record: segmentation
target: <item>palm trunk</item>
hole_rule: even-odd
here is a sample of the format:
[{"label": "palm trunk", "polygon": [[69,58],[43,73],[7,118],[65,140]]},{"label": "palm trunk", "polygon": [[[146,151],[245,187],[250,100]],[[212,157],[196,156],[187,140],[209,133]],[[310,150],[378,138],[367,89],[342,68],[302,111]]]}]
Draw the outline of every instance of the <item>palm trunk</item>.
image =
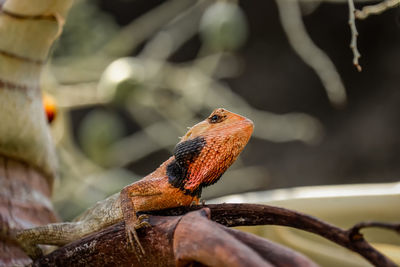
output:
[{"label": "palm trunk", "polygon": [[64,18],[71,4],[71,0],[50,0],[46,1],[14,0],[0,1],[0,266],[12,266],[30,263],[30,259],[23,253],[12,239],[11,234],[13,230],[35,226],[57,221],[50,200],[52,183],[56,176],[57,164],[54,147],[43,109],[40,88],[40,74],[48,56],[50,47],[61,31]]}]

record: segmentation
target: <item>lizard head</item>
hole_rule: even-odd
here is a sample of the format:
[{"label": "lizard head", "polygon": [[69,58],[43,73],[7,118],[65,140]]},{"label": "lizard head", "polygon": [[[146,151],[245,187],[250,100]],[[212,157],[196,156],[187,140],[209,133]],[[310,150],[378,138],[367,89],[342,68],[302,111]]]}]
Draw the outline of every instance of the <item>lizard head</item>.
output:
[{"label": "lizard head", "polygon": [[253,129],[253,125],[252,121],[240,115],[234,113],[222,108],[218,108],[212,112],[208,118],[190,128],[186,134],[181,138],[181,142],[182,142],[199,137],[204,137],[214,135],[229,135],[225,137],[227,138],[236,135],[240,137],[247,137],[247,141],[249,139],[252,133]]},{"label": "lizard head", "polygon": [[212,112],[208,118],[190,128],[188,132],[182,137],[180,142],[176,145],[174,153],[175,159],[168,165],[167,170],[169,181],[172,185],[185,191],[185,193],[199,196],[201,192],[201,188],[215,183],[235,160],[248,142],[253,131],[253,124],[251,120],[222,108],[218,108]]}]

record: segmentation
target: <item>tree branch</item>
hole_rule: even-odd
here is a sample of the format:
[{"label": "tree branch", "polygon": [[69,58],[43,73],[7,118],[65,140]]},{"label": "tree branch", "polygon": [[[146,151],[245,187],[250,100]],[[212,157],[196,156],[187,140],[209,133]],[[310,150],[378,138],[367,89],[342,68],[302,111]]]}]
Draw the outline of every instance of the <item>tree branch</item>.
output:
[{"label": "tree branch", "polygon": [[347,101],[346,91],[342,81],[333,63],[323,50],[316,46],[309,36],[307,32],[301,16],[300,3],[295,0],[277,0],[276,3],[278,7],[281,23],[290,44],[294,50],[305,63],[313,69],[320,79],[324,87],[330,102],[336,106],[344,106]]},{"label": "tree branch", "polygon": [[[211,250],[219,263],[227,252],[238,256],[237,261],[243,263],[239,253],[255,253],[267,264],[275,264],[285,258],[284,248],[263,239],[223,228],[225,233],[216,230],[219,226],[212,223],[208,225],[199,217],[180,216],[191,211],[202,209],[201,216],[205,217],[210,216],[211,220],[226,226],[275,225],[288,226],[316,234],[357,253],[376,266],[397,266],[392,261],[368,244],[358,231],[365,227],[382,227],[398,231],[400,224],[392,224],[372,222],[358,224],[349,230],[342,229],[308,215],[287,209],[257,204],[219,204],[201,206],[183,207],[159,211],[145,212],[151,215],[149,221],[152,228],[140,229],[138,233],[142,244],[146,251],[146,257],[139,258],[127,248],[124,226],[122,222],[59,249],[35,262],[35,266],[64,265],[93,265],[102,263],[106,260],[113,264],[124,265],[134,264],[150,266],[160,264],[167,266],[177,263],[186,263],[191,260],[195,262],[202,262],[206,265],[210,264]],[[304,266],[313,266],[311,262],[303,256],[288,249],[290,257],[298,260],[295,264],[287,266],[299,266],[299,262],[303,262]],[[227,237],[226,233],[235,236],[239,243],[233,240],[231,235]],[[222,250],[221,254],[215,252],[217,247]],[[208,209],[212,212],[208,216]],[[162,217],[167,215],[172,217]]]},{"label": "tree branch", "polygon": [[315,267],[314,263],[302,255],[289,249],[256,236],[227,228],[209,220],[210,216],[210,209],[198,206],[199,211],[194,211],[182,216],[172,216],[168,217],[150,216],[149,221],[152,227],[138,230],[141,244],[145,250],[145,255],[141,255],[136,247],[132,252],[128,244],[123,222],[118,223],[99,232],[65,246],[35,261],[33,266],[97,266],[101,265],[124,266],[255,266],[292,266]]},{"label": "tree branch", "polygon": [[371,15],[378,15],[391,8],[394,8],[400,5],[400,0],[386,0],[382,2],[374,5],[372,5],[366,6],[361,9],[363,10],[356,10],[355,13],[355,17],[358,19],[362,20],[367,18]]},{"label": "tree branch", "polygon": [[348,230],[350,238],[353,239],[354,239],[361,234],[360,233],[359,231],[364,228],[371,228],[371,227],[387,229],[389,230],[396,231],[399,235],[400,233],[400,224],[387,223],[381,222],[362,222],[355,225],[351,228]]},{"label": "tree branch", "polygon": [[[311,216],[298,212],[282,208],[258,204],[216,204],[203,206],[211,209],[211,219],[223,225],[230,227],[236,226],[267,225],[278,225],[291,227],[313,233],[325,238],[341,246],[349,249],[357,253],[376,266],[398,266],[370,245],[360,233],[357,239],[352,238],[351,234],[354,230],[345,230],[335,226]],[[175,215],[195,209],[198,209],[202,206],[195,206],[191,207],[184,207],[163,211],[159,211],[153,214],[166,215]],[[371,226],[384,225],[391,225],[385,223],[369,222],[365,227]],[[391,226],[396,229],[400,228],[400,223]],[[360,223],[361,227],[367,223]],[[385,228],[390,229],[390,227]]]},{"label": "tree branch", "polygon": [[358,32],[355,23],[355,9],[353,0],[348,0],[349,10],[349,20],[348,22],[350,26],[351,32],[351,40],[350,47],[353,52],[353,63],[359,72],[363,71],[359,63],[359,59],[361,56],[358,50],[357,46],[357,42]]}]

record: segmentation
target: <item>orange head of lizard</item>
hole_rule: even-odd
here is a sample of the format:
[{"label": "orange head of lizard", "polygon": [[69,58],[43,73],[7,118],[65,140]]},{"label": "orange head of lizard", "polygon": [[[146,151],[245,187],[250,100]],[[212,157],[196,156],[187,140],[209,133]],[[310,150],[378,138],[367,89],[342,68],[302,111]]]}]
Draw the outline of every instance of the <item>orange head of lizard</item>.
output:
[{"label": "orange head of lizard", "polygon": [[218,108],[212,112],[208,118],[192,127],[181,139],[175,148],[174,155],[175,159],[167,166],[167,172],[170,184],[182,190],[189,195],[200,196],[202,187],[215,183],[235,160],[248,142],[253,131],[253,124],[251,120],[222,108]]}]

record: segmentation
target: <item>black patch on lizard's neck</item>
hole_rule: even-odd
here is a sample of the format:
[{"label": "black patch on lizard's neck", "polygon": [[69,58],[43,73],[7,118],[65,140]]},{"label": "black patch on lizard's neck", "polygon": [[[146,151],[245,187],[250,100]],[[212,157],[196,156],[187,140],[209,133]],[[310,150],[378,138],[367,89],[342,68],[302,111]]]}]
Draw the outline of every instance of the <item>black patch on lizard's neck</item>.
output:
[{"label": "black patch on lizard's neck", "polygon": [[174,152],[175,159],[167,166],[167,174],[169,183],[173,186],[182,190],[186,194],[194,196],[199,196],[201,193],[201,188],[192,191],[184,188],[186,182],[190,176],[188,169],[191,163],[193,163],[197,158],[206,144],[206,140],[202,137],[196,137],[196,138],[179,143],[176,146]]}]

